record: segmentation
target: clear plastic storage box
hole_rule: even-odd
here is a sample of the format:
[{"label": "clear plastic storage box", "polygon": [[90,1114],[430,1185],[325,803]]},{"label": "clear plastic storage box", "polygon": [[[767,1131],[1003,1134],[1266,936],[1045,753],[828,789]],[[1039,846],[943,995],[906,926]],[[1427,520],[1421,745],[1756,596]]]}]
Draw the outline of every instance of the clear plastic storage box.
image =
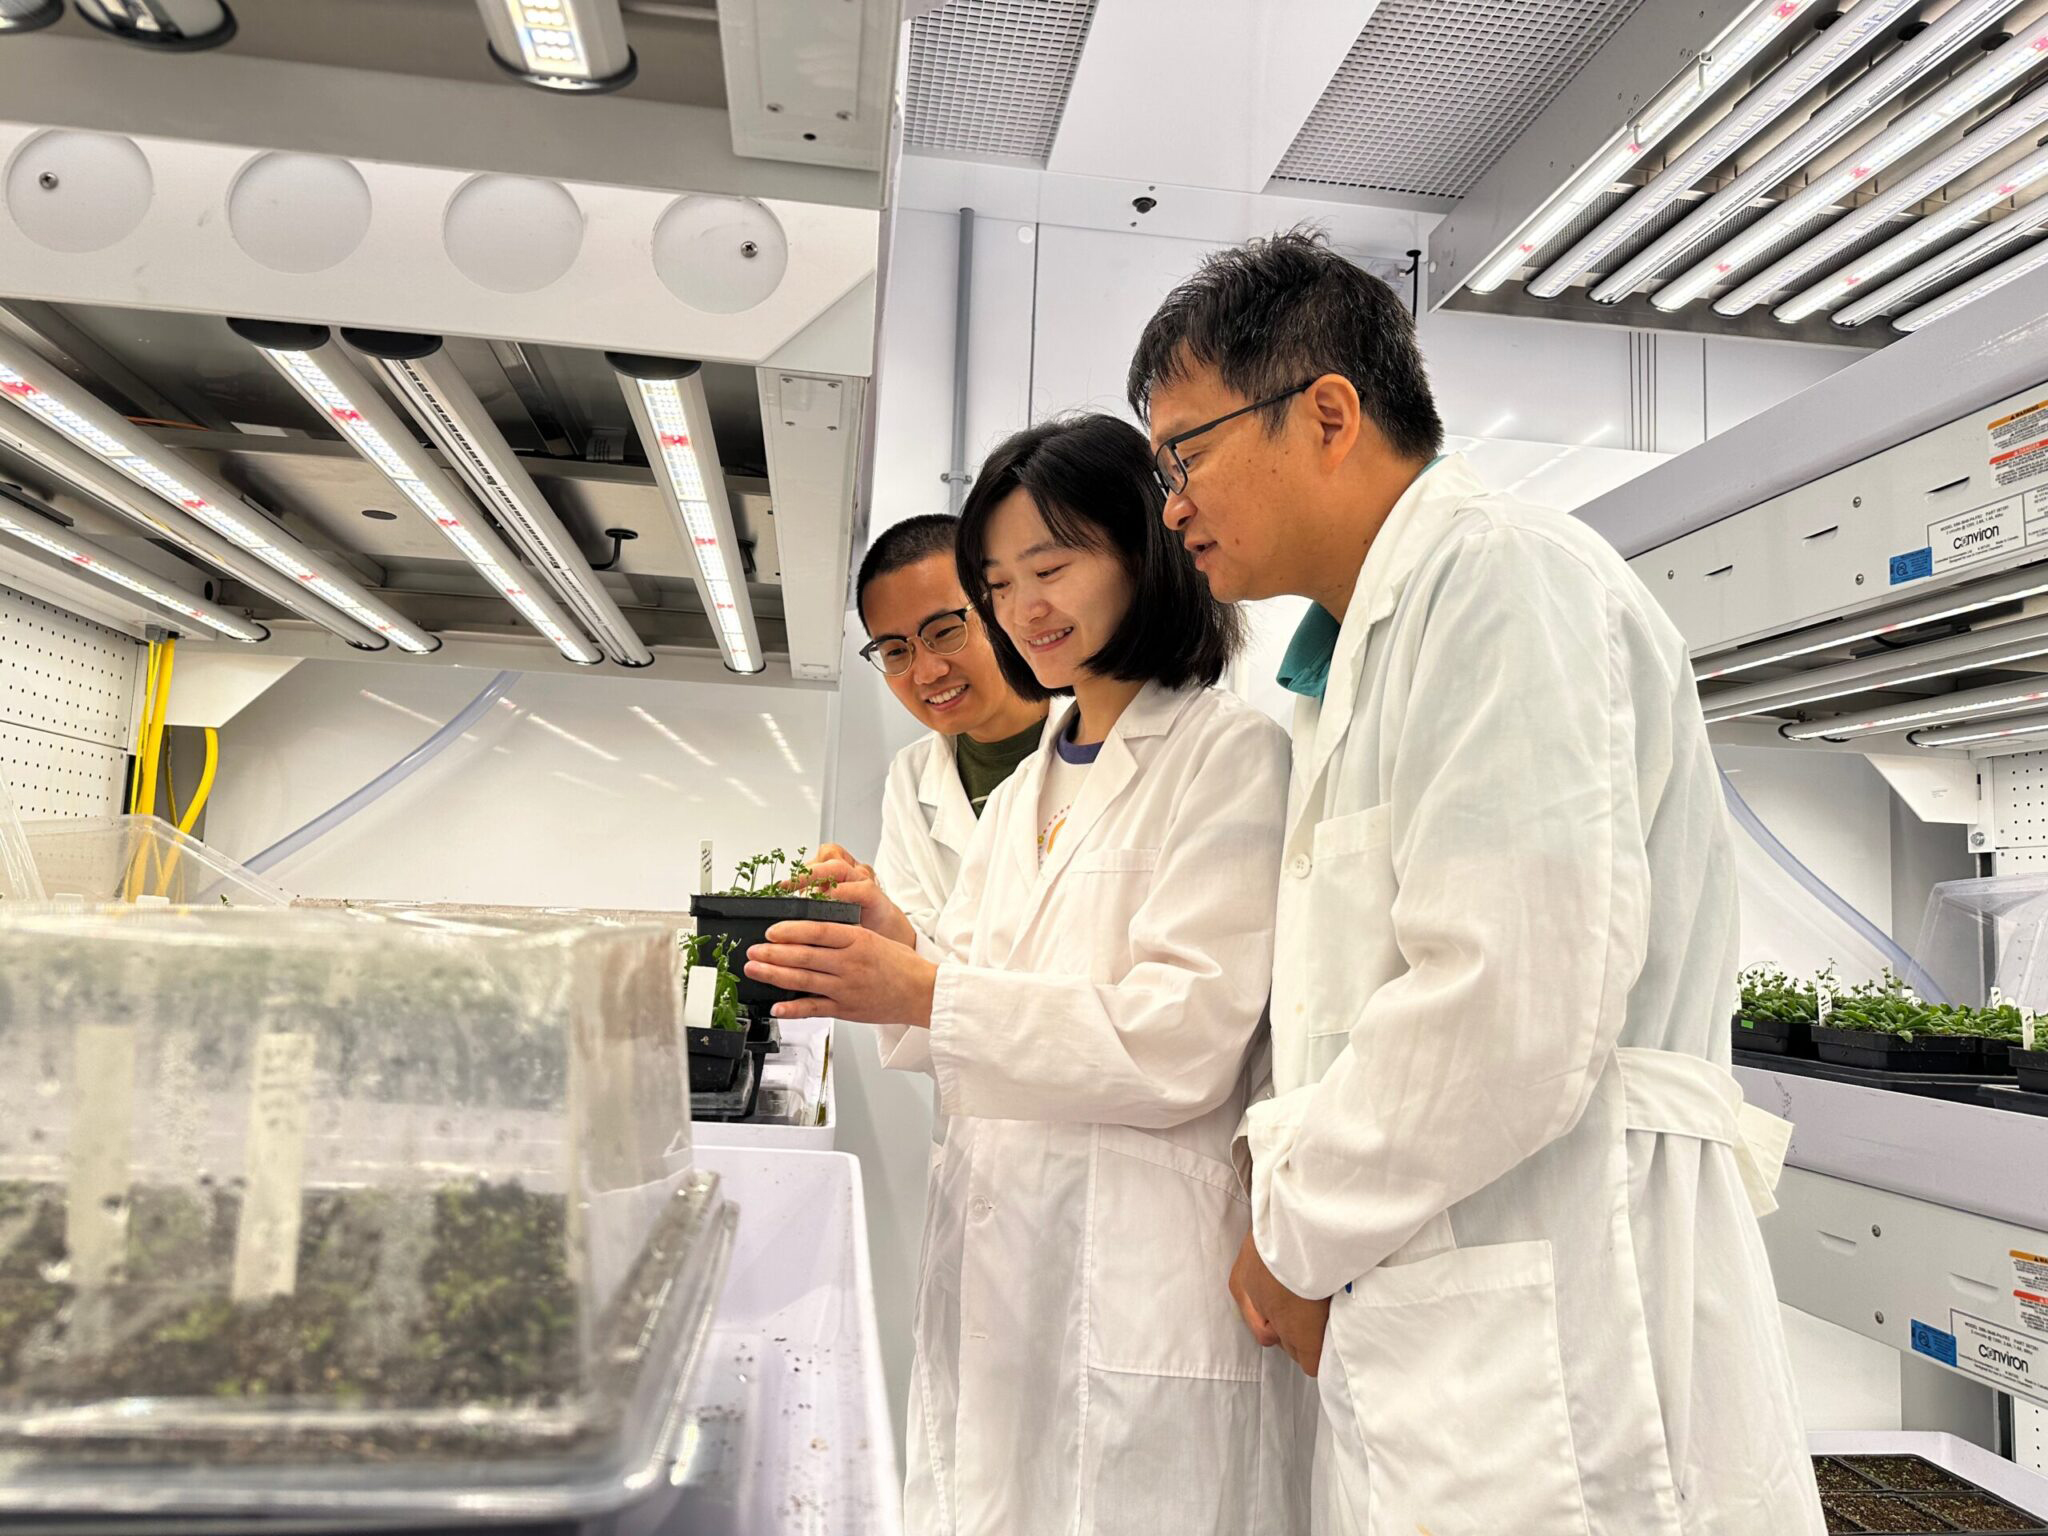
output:
[{"label": "clear plastic storage box", "polygon": [[160,818],[137,815],[111,817],[37,820],[23,825],[24,842],[45,893],[53,901],[81,898],[89,904],[145,899],[187,905],[278,908],[290,903],[286,892]]},{"label": "clear plastic storage box", "polygon": [[1974,1009],[1989,1006],[1993,987],[2005,1001],[2027,1012],[2048,1014],[2048,872],[2020,874],[1942,882],[1931,893],[1914,957],[1924,975],[1916,982],[1920,990],[1940,993],[1936,1000]]},{"label": "clear plastic storage box", "polygon": [[693,1170],[672,935],[660,928],[517,920],[406,922],[366,913],[109,907],[84,912],[0,911],[0,1508],[568,1518],[609,1511],[659,1482],[682,1425],[680,1404],[723,1272],[733,1218],[711,1175]]}]

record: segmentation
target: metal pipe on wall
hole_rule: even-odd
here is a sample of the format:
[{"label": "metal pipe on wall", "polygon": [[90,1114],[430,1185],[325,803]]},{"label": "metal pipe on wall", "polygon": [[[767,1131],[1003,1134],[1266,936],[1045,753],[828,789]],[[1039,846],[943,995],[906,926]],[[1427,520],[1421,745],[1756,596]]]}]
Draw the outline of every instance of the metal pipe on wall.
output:
[{"label": "metal pipe on wall", "polygon": [[958,210],[958,239],[956,293],[956,325],[954,343],[954,394],[950,466],[944,477],[949,486],[949,511],[957,517],[961,510],[970,477],[965,464],[974,213],[971,208],[964,207]]}]

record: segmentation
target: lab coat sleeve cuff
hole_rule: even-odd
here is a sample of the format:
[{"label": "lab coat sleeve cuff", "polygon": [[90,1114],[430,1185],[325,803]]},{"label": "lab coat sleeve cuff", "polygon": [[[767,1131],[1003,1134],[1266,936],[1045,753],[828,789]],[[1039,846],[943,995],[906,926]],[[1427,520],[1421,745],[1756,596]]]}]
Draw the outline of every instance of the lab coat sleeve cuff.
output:
[{"label": "lab coat sleeve cuff", "polygon": [[957,962],[940,961],[937,968],[929,1029],[912,1032],[925,1034],[930,1067],[937,1089],[938,1109],[949,1114],[959,1113],[960,1092],[959,1071],[960,1044],[958,1038],[963,1022],[960,1011],[960,992],[968,969]]},{"label": "lab coat sleeve cuff", "polygon": [[1314,1296],[1296,1219],[1282,1204],[1288,1183],[1280,1177],[1301,1132],[1311,1092],[1304,1089],[1251,1105],[1246,1109],[1232,1156],[1246,1182],[1252,1213],[1255,1246],[1272,1275],[1297,1295]]},{"label": "lab coat sleeve cuff", "polygon": [[932,1065],[928,1030],[915,1026],[876,1026],[877,1043],[882,1065],[890,1070],[931,1073]]}]

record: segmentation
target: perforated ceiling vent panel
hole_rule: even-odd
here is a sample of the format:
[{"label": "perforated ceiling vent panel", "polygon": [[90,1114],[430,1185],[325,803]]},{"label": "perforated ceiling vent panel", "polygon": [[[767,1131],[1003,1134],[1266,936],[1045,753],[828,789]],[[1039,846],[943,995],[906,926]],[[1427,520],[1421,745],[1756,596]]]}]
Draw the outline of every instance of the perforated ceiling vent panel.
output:
[{"label": "perforated ceiling vent panel", "polygon": [[1275,171],[1279,178],[1432,196],[1461,197],[1640,5],[1641,0],[1383,0]]},{"label": "perforated ceiling vent panel", "polygon": [[1096,0],[951,0],[912,23],[906,102],[905,143],[912,148],[971,155],[1018,156],[1042,161],[1049,155],[1094,10]]}]

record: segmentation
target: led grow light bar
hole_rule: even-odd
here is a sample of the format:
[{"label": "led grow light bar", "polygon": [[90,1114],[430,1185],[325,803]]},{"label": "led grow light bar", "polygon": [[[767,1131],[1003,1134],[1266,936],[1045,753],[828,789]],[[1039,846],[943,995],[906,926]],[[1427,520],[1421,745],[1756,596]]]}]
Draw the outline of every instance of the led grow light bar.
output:
[{"label": "led grow light bar", "polygon": [[635,668],[651,664],[654,655],[642,642],[525,469],[438,338],[343,329],[343,340],[374,358],[401,401],[507,535],[613,661]]},{"label": "led grow light bar", "polygon": [[[1913,731],[1906,738],[1912,746],[1930,749],[2038,736],[2048,732],[2048,713],[2033,713],[2004,720],[1995,724],[1956,726]],[[2017,750],[2037,750],[2035,743],[2027,742]]]},{"label": "led grow light bar", "polygon": [[1851,295],[1857,287],[1893,270],[1934,245],[1939,244],[1999,204],[2048,175],[2048,150],[2042,150],[1989,176],[1949,200],[1938,213],[1920,217],[1898,235],[1776,307],[1772,314],[1782,322],[1794,323]]},{"label": "led grow light bar", "polygon": [[728,498],[715,449],[699,363],[608,353],[656,476],[696,560],[700,593],[728,667],[747,674],[764,668]]},{"label": "led grow light bar", "polygon": [[150,604],[234,640],[255,644],[269,638],[270,631],[260,624],[232,615],[110,552],[29,506],[23,499],[0,486],[0,531],[77,569],[84,570],[145,600]]},{"label": "led grow light bar", "polygon": [[1894,320],[1895,329],[1908,334],[1988,295],[2035,270],[2048,265],[2048,242],[2034,246],[1957,289]]},{"label": "led grow light bar", "polygon": [[1701,179],[1810,92],[1847,59],[1860,50],[1918,0],[1865,0],[1847,15],[1805,45],[1740,100],[1609,217],[1525,286],[1530,295],[1547,298],[1563,293],[1575,279],[1628,243]]},{"label": "led grow light bar", "polygon": [[2044,196],[1975,232],[1971,236],[1830,316],[1833,323],[1846,329],[1867,322],[1928,291],[2006,245],[2048,227],[2048,196]]},{"label": "led grow light bar", "polygon": [[333,346],[326,327],[230,321],[231,328],[253,345],[393,486],[422,512],[510,605],[566,658],[580,664],[595,664],[602,656],[544,590],[536,590],[529,573],[487,523],[422,453],[394,412],[376,395],[374,389]]},{"label": "led grow light bar", "polygon": [[1810,0],[1760,0],[1682,76],[1666,87],[1638,118],[1623,127],[1501,247],[1477,267],[1467,285],[1472,292],[1485,293],[1497,288],[1605,192],[1705,100],[1775,42],[1808,7]]},{"label": "led grow light bar", "polygon": [[2048,593],[2048,564],[2039,564],[1887,608],[1881,621],[1874,615],[1858,616],[1779,638],[1744,645],[1694,670],[1696,682],[1710,681],[1927,624]]},{"label": "led grow light bar", "polygon": [[1815,670],[1797,677],[1732,689],[1702,701],[1706,721],[1711,724],[1766,713],[1778,713],[1858,693],[1891,688],[2048,655],[2048,619],[2024,620],[1921,645],[1895,654],[1870,657]]},{"label": "led grow light bar", "polygon": [[501,66],[526,83],[558,91],[595,92],[615,90],[631,82],[638,66],[626,39],[618,0],[479,0],[492,58]]},{"label": "led grow light bar", "polygon": [[[1998,92],[2009,87],[2048,56],[2048,19],[2041,19],[1905,113],[1867,143],[1844,155],[1834,166],[1650,297],[1659,311],[1674,312],[1702,296],[1717,283],[1864,185],[1869,179],[1956,122]],[[2048,120],[2048,93],[2037,93],[2000,116],[2021,115],[2028,124]],[[1959,153],[1973,142],[1965,138]]]},{"label": "led grow light bar", "polygon": [[370,631],[409,652],[425,655],[439,648],[440,639],[416,627],[310,548],[245,508],[240,498],[215,483],[5,336],[0,336],[0,396],[243,550],[288,577]]},{"label": "led grow light bar", "polygon": [[1826,720],[1784,725],[1779,734],[1792,741],[1837,740],[1895,730],[1906,726],[1995,716],[2048,701],[2048,680],[2029,685],[2007,685],[1944,695],[1938,699],[1878,709],[1861,716],[1847,715]]},{"label": "led grow light bar", "polygon": [[1594,300],[1619,303],[1787,179],[1794,170],[1828,148],[1886,102],[2009,12],[2013,0],[1963,0],[1917,37],[1895,49],[1834,94],[1822,108],[1788,134],[1728,184],[1591,289]]}]

